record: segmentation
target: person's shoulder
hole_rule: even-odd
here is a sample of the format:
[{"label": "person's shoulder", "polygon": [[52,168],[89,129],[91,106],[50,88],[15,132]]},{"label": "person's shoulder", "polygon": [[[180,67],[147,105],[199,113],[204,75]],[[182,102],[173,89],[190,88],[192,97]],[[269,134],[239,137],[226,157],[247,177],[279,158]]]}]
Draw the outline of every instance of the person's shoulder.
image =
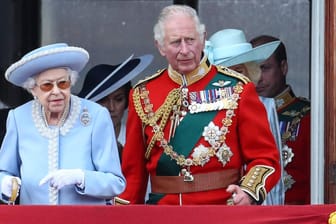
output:
[{"label": "person's shoulder", "polygon": [[140,85],[141,84],[151,81],[155,79],[161,75],[166,69],[161,69],[159,70],[155,73],[153,75],[147,76],[143,79],[140,80],[133,86],[134,88]]},{"label": "person's shoulder", "polygon": [[305,97],[299,96],[298,98],[297,96],[297,101],[305,105],[310,105],[311,103],[309,99]]},{"label": "person's shoulder", "polygon": [[283,109],[278,110],[278,114],[280,119],[292,119],[295,117],[303,117],[309,114],[310,114],[311,108],[310,101],[306,98],[302,97],[298,97],[296,96],[294,100],[289,104],[282,108]]},{"label": "person's shoulder", "polygon": [[301,96],[296,96],[294,101],[291,105],[290,108],[293,109],[293,108],[297,110],[303,110],[307,112],[308,111],[310,111],[310,106],[311,104],[309,99]]},{"label": "person's shoulder", "polygon": [[16,112],[14,113],[23,112],[21,111],[31,110],[32,105],[33,101],[34,100],[31,100],[27,102],[14,108],[11,108],[8,112],[8,114],[11,110],[14,111]]},{"label": "person's shoulder", "polygon": [[240,73],[226,67],[225,66],[217,65],[217,69],[218,73],[225,75],[238,80],[244,83],[245,84],[249,83],[250,82],[251,82],[249,78],[246,76]]},{"label": "person's shoulder", "polygon": [[302,96],[298,97],[297,96],[296,103],[294,103],[294,107],[296,107],[296,109],[302,111],[303,114],[305,114],[309,113],[311,109],[311,105],[310,100],[304,97],[300,97]]}]

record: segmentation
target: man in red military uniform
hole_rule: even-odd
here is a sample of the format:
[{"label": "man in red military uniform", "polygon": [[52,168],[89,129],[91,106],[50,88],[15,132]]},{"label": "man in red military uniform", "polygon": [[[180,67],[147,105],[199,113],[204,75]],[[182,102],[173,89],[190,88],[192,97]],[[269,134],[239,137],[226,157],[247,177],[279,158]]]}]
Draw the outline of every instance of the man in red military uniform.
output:
[{"label": "man in red military uniform", "polygon": [[[310,204],[310,103],[307,99],[300,97],[296,97],[291,88],[286,82],[286,76],[288,68],[285,45],[281,42],[276,51],[265,61],[261,65],[262,75],[256,88],[259,95],[267,97],[274,97],[277,109],[280,126],[281,137],[283,146],[282,147],[283,160],[285,173],[284,175],[285,189],[286,187],[285,200],[286,204]],[[264,35],[254,38],[250,41],[254,47],[273,41],[280,39],[270,36]]]},{"label": "man in red military uniform", "polygon": [[173,205],[196,204],[225,204],[238,205],[261,204],[270,190],[277,182],[280,175],[279,158],[274,139],[271,133],[264,108],[257,95],[254,84],[244,76],[226,68],[211,65],[203,52],[205,40],[205,27],[200,22],[195,10],[187,6],[174,5],[164,8],[154,29],[155,40],[160,53],[166,58],[169,64],[168,68],[138,83],[131,92],[127,125],[126,142],[123,153],[122,168],[127,181],[127,188],[115,202],[144,203],[147,181],[150,176],[151,190],[147,204],[166,204]]}]

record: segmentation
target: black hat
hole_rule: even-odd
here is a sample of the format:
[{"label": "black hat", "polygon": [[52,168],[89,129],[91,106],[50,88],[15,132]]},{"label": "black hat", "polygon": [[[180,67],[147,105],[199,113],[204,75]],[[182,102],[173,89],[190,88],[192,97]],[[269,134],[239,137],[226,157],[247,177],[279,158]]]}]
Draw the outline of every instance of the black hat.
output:
[{"label": "black hat", "polygon": [[89,70],[85,78],[84,83],[82,89],[78,94],[78,96],[94,101],[98,101],[121,87],[138,75],[150,64],[153,59],[153,55],[145,55],[132,59],[133,55],[132,55],[122,63],[117,65],[101,64],[95,66]]}]

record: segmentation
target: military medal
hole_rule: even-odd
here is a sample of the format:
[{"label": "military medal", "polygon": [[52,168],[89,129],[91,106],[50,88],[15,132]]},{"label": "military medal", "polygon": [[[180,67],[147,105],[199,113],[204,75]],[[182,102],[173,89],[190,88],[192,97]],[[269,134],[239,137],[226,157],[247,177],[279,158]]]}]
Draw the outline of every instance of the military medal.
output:
[{"label": "military medal", "polygon": [[195,113],[212,111],[226,109],[233,109],[237,108],[237,104],[236,102],[237,100],[232,87],[228,87],[224,88],[204,90],[203,90],[196,92],[190,92],[189,95],[190,103],[188,107],[189,110],[191,114]]},{"label": "military medal", "polygon": [[[177,165],[182,167],[181,174],[184,178],[184,181],[193,181],[194,178],[190,171],[190,166],[203,166],[211,160],[215,155],[224,167],[233,155],[230,149],[225,142],[226,136],[232,123],[232,118],[235,114],[234,111],[238,105],[239,96],[243,89],[242,83],[238,82],[235,86],[210,90],[206,90],[189,93],[188,88],[184,85],[177,89],[173,89],[168,95],[163,105],[154,113],[151,106],[147,109],[146,105],[151,105],[148,94],[144,95],[142,94],[147,91],[145,85],[135,88],[133,95],[136,110],[143,123],[152,127],[154,135],[146,150],[145,157],[149,158],[153,147],[156,141],[162,147],[165,154],[173,160],[175,160]],[[173,146],[169,144],[170,139],[173,135],[179,123],[187,113],[187,109],[196,112],[212,110],[221,106],[227,111],[223,111],[226,115],[221,121],[222,126],[218,127],[211,121],[204,129],[202,135],[210,146],[200,144],[191,149],[192,153],[188,159],[183,154],[179,154],[174,150]],[[169,118],[170,120],[170,130],[166,139],[163,128]]]}]

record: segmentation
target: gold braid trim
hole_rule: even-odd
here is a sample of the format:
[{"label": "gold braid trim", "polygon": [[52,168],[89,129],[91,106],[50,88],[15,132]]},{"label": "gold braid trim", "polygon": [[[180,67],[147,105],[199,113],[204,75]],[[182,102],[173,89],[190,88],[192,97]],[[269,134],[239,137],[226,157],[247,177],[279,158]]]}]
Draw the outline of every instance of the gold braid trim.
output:
[{"label": "gold braid trim", "polygon": [[140,84],[144,84],[143,83],[155,78],[161,75],[165,70],[166,69],[161,69],[157,71],[157,72],[150,76],[146,76],[145,78],[140,80],[133,86],[134,88],[140,85]]},{"label": "gold braid trim", "polygon": [[273,167],[262,165],[259,165],[252,167],[249,171],[242,179],[242,181],[240,187],[254,199],[255,199],[258,204],[260,204],[265,200],[267,193],[265,188],[265,184],[266,180],[275,170]]},{"label": "gold braid trim", "polygon": [[[148,125],[152,126],[155,133],[152,138],[148,146],[146,151],[145,156],[148,159],[151,151],[157,139],[163,138],[163,130],[168,120],[173,107],[177,102],[180,98],[180,94],[181,90],[177,88],[170,91],[164,102],[156,112],[147,113],[152,110],[153,105],[145,101],[144,108],[141,103],[141,99],[148,99],[149,92],[144,85],[140,85],[134,89],[133,98],[136,112],[141,120],[143,122],[144,126]],[[159,119],[160,121],[159,125],[158,123]]]},{"label": "gold braid trim", "polygon": [[250,82],[252,81],[246,76],[242,74],[228,68],[227,67],[218,65],[217,67],[216,65],[218,72],[219,72],[224,74],[238,79],[244,83],[245,84],[249,83]]}]

